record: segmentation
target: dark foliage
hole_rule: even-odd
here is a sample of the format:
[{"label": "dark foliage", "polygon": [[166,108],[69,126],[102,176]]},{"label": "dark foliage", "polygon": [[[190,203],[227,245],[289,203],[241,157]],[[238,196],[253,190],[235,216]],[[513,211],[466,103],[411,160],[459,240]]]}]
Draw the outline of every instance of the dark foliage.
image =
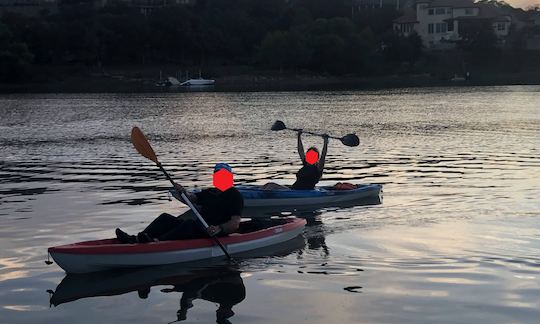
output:
[{"label": "dark foliage", "polygon": [[[72,64],[93,66],[177,64],[181,66],[232,65],[248,65],[270,69],[335,74],[376,75],[398,71],[403,66],[414,66],[422,56],[422,42],[418,35],[403,37],[392,32],[392,22],[400,13],[394,10],[351,10],[351,0],[198,0],[194,6],[176,6],[157,9],[145,16],[136,8],[128,6],[123,2],[109,2],[105,8],[96,8],[92,1],[67,0],[54,15],[46,12],[34,18],[5,12],[0,20],[2,35],[0,41],[2,80],[20,79],[32,64],[47,65],[61,65]],[[478,25],[464,26],[464,40],[460,47],[465,51],[480,54],[492,51],[497,41],[490,28]]]},{"label": "dark foliage", "polygon": [[32,56],[26,44],[16,40],[10,30],[4,24],[0,23],[0,81],[5,82],[20,81],[27,75],[32,58]]}]

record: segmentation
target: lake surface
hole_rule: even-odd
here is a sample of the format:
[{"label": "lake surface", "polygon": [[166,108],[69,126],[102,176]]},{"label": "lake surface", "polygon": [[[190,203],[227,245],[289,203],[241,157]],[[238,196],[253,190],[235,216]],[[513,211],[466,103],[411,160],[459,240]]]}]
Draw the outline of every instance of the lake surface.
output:
[{"label": "lake surface", "polygon": [[[540,86],[512,86],[504,87],[408,89],[376,91],[239,93],[2,95],[0,99],[0,323],[166,323],[177,320],[177,311],[190,305],[180,298],[210,285],[216,289],[206,299],[195,299],[182,320],[198,323],[229,322],[236,323],[320,323],[385,322],[390,323],[539,322],[540,307]],[[83,296],[101,289],[110,296],[84,298],[50,307],[49,292],[54,292],[66,274],[55,264],[45,265],[47,247],[79,241],[112,237],[117,226],[134,233],[162,212],[182,213],[187,207],[168,198],[168,184],[154,166],[136,153],[129,140],[130,127],[138,125],[148,136],[165,167],[185,186],[211,186],[211,168],[215,162],[228,161],[235,171],[235,183],[292,183],[299,163],[294,132],[270,132],[269,128],[277,118],[289,126],[340,135],[356,131],[362,144],[354,149],[331,140],[323,183],[342,181],[383,184],[384,201],[376,205],[324,209],[310,215],[304,236],[272,256],[242,259],[239,264],[197,269],[183,275],[184,269],[168,268],[160,276],[153,272],[115,277],[66,278],[61,285]],[[323,146],[320,138],[305,136],[305,145]],[[224,300],[229,300],[235,315],[218,310]]]}]

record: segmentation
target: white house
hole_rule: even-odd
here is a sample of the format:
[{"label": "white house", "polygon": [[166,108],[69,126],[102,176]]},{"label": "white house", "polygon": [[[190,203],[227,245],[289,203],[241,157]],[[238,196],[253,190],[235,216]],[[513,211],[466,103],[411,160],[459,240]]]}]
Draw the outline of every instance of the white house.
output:
[{"label": "white house", "polygon": [[475,3],[474,0],[418,0],[412,8],[407,8],[402,16],[398,18],[394,21],[394,29],[397,33],[408,35],[414,31],[420,36],[425,47],[429,49],[442,49],[454,47],[457,41],[461,40],[460,30],[460,26],[470,22],[485,22],[491,25],[496,36],[499,38],[500,42],[504,42],[505,37],[509,34],[509,30],[512,23],[512,17],[499,8],[492,4],[487,4]]}]

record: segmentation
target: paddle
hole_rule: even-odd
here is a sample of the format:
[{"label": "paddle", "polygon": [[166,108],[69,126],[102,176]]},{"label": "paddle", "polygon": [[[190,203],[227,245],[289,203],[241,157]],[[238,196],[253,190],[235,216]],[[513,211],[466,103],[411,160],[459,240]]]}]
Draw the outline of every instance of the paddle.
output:
[{"label": "paddle", "polygon": [[[153,149],[143,133],[138,127],[132,127],[131,138],[133,144],[136,149],[141,155],[154,162],[160,169],[164,174],[168,180],[172,183],[175,189],[182,198],[185,203],[191,208],[200,222],[203,226],[205,230],[209,227],[198,211],[185,194],[184,192],[181,192],[176,189],[175,184],[173,180],[162,166],[157,157]],[[216,236],[211,236],[222,250],[229,260],[231,257],[222,244]]]},{"label": "paddle", "polygon": [[[360,141],[357,135],[355,134],[348,134],[342,137],[329,136],[329,138],[338,139],[345,145],[347,146],[354,147],[359,145]],[[284,122],[279,120],[278,120],[272,125],[271,130],[273,131],[290,130],[298,132],[301,131],[300,129],[295,129],[287,128]],[[303,134],[304,133],[305,133],[317,136],[324,136],[324,134],[321,134],[302,130]]]}]

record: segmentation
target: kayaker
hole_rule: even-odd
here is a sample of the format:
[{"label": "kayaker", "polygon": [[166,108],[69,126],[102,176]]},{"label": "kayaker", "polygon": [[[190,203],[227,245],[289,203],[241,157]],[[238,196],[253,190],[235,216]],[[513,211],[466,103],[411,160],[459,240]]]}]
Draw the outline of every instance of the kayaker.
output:
[{"label": "kayaker", "polygon": [[307,190],[312,190],[319,181],[322,176],[326,157],[329,139],[329,134],[323,134],[324,143],[322,153],[319,157],[319,150],[315,147],[310,147],[304,154],[304,147],[302,141],[302,130],[298,129],[298,138],[297,147],[300,158],[303,164],[302,168],[296,173],[296,182],[290,186],[285,186],[271,182],[262,186],[262,189],[267,190],[284,189]]},{"label": "kayaker", "polygon": [[[118,228],[116,230],[116,237],[123,243],[144,243],[156,241],[164,241],[201,238],[216,235],[221,236],[236,232],[240,223],[243,206],[243,200],[242,196],[236,188],[232,184],[229,188],[223,191],[215,187],[203,190],[194,194],[187,192],[180,184],[175,184],[176,189],[186,194],[188,198],[198,209],[209,226],[206,233],[198,220],[183,217],[191,212],[191,210],[177,217],[166,213],[162,214],[157,218],[141,232],[136,235],[130,235]],[[231,167],[225,163],[217,163],[214,168],[214,176],[222,169],[232,173]]]}]

